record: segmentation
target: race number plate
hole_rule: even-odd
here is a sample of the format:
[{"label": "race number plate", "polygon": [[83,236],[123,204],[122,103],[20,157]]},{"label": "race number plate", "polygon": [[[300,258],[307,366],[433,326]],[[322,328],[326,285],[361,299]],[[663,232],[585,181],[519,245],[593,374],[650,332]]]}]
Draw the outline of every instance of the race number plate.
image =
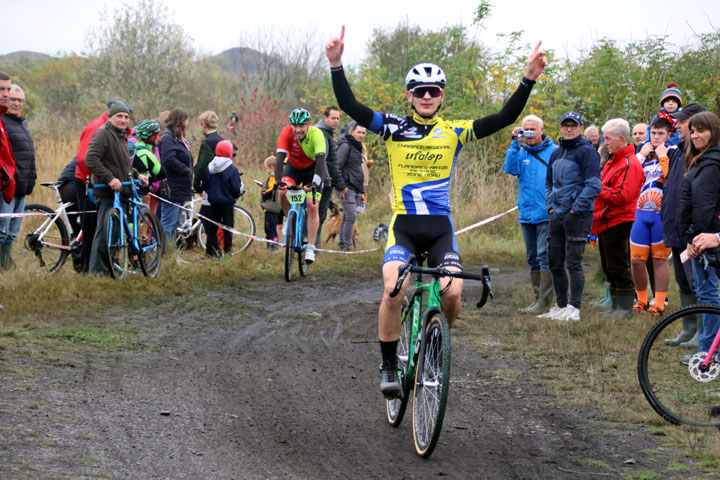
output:
[{"label": "race number plate", "polygon": [[306,197],[306,193],[303,189],[298,191],[291,191],[293,192],[288,191],[286,197],[289,203],[294,205],[295,204],[300,204],[304,202]]}]

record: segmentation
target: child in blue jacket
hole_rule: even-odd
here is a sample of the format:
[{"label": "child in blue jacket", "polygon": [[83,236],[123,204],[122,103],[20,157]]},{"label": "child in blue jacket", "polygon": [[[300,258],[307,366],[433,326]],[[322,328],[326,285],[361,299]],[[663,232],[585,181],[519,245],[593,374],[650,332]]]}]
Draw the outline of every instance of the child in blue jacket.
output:
[{"label": "child in blue jacket", "polygon": [[677,121],[672,115],[681,110],[682,102],[681,95],[678,84],[674,82],[670,82],[667,87],[663,92],[660,99],[661,108],[648,124],[647,129],[647,133],[645,143],[650,142],[650,125],[658,118],[665,118],[671,125],[670,137],[665,144],[668,147],[679,144],[681,140],[678,133],[675,128]]},{"label": "child in blue jacket", "polygon": [[[207,195],[207,199],[210,204],[207,217],[228,227],[234,227],[234,207],[236,199],[245,192],[238,169],[232,163],[233,146],[229,140],[223,140],[216,145],[215,156],[206,169],[202,183],[202,189]],[[206,254],[211,257],[219,257],[221,250],[218,238],[218,227],[212,223],[203,219],[203,223],[207,237],[206,244]],[[232,233],[223,229],[224,251],[226,255],[232,251]]]}]

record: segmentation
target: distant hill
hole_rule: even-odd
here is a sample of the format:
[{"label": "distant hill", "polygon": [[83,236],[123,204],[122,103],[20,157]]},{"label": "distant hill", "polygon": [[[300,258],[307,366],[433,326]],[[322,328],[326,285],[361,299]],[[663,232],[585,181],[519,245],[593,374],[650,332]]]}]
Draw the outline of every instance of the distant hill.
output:
[{"label": "distant hill", "polygon": [[224,51],[212,57],[221,67],[225,71],[233,72],[238,71],[249,74],[255,74],[263,70],[268,69],[274,70],[281,65],[281,60],[259,52],[253,49],[245,47],[235,47]]},{"label": "distant hill", "polygon": [[16,51],[4,55],[0,55],[0,66],[8,65],[9,64],[19,62],[33,63],[44,62],[53,58],[52,56],[36,52],[26,51]]}]

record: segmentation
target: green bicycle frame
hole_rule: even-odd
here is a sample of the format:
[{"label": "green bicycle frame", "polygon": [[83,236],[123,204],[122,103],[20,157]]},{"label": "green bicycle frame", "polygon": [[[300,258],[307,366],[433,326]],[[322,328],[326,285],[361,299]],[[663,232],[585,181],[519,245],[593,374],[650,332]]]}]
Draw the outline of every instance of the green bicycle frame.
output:
[{"label": "green bicycle frame", "polygon": [[415,289],[412,295],[412,299],[411,311],[407,313],[404,320],[408,321],[409,314],[412,322],[410,340],[408,347],[408,368],[406,374],[407,379],[414,377],[414,371],[417,359],[416,353],[419,349],[420,345],[420,332],[423,327],[422,323],[423,301],[423,294],[427,292],[426,310],[435,309],[441,310],[440,291],[441,285],[439,279],[433,279],[430,283],[424,284],[422,280],[422,275],[419,273],[416,279]]}]

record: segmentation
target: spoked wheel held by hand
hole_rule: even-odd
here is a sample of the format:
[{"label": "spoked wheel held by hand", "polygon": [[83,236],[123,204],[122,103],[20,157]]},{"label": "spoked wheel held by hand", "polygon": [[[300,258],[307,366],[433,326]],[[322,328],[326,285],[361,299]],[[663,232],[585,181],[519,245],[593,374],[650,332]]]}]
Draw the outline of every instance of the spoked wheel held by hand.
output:
[{"label": "spoked wheel held by hand", "polygon": [[[417,266],[413,266],[415,259],[412,255],[407,263],[399,267],[399,277],[391,296],[397,296],[409,272],[417,273],[415,289],[404,298],[401,314],[402,324],[397,350],[398,374],[402,384],[402,398],[386,398],[386,415],[389,423],[396,428],[402,422],[412,391],[413,403],[413,435],[416,453],[425,458],[431,455],[438,441],[443,423],[449,389],[451,356],[450,329],[440,307],[440,278],[444,276],[480,280],[483,286],[482,300],[477,304],[480,308],[492,294],[489,272],[484,266],[482,275],[447,270],[443,268],[428,268],[420,266],[425,258],[420,259]],[[423,283],[422,274],[432,275],[431,283]],[[426,304],[423,312],[424,300]]]}]

